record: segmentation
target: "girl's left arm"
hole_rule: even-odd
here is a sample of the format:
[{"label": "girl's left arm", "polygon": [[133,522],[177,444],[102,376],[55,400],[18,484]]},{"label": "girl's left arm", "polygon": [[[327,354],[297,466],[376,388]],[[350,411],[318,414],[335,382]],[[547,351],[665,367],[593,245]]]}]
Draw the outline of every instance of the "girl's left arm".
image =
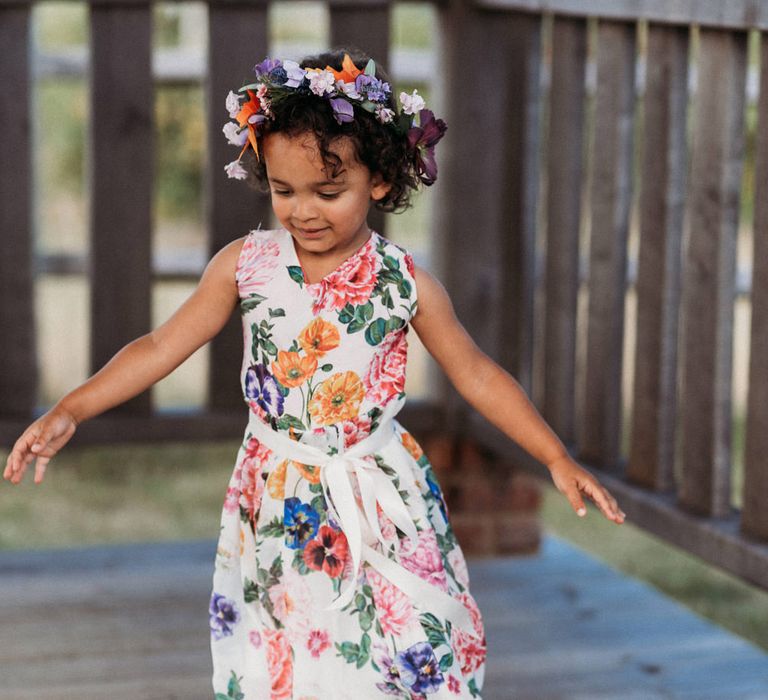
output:
[{"label": "girl's left arm", "polygon": [[480,349],[457,318],[446,290],[438,280],[422,268],[415,266],[418,306],[411,323],[422,343],[439,364],[459,393],[490,422],[501,430],[536,459],[547,466],[555,485],[566,497],[579,516],[586,513],[581,493],[592,499],[608,519],[620,524],[625,516],[612,496],[595,477],[572,459],[561,441],[539,413],[517,381],[505,370]]}]

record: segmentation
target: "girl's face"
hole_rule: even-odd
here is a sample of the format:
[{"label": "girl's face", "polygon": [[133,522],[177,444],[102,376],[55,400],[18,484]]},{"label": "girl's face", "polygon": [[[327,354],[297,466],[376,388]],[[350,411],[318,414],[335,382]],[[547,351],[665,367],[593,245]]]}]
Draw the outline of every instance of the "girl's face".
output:
[{"label": "girl's face", "polygon": [[391,187],[378,176],[372,176],[368,168],[355,159],[352,140],[343,136],[332,145],[331,150],[340,157],[342,163],[338,176],[334,178],[325,170],[314,135],[306,134],[291,137],[278,132],[264,136],[261,150],[265,162],[270,189],[272,207],[281,225],[289,231],[297,243],[305,252],[323,257],[329,253],[333,258],[352,253],[366,241],[369,235],[366,219],[371,201],[383,198]]}]

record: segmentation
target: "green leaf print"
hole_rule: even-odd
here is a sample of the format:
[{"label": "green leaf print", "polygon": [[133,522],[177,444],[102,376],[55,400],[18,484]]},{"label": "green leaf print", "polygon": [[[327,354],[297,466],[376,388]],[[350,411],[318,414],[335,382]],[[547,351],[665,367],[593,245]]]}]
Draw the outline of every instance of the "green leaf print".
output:
[{"label": "green leaf print", "polygon": [[394,257],[390,255],[385,255],[382,260],[384,264],[388,269],[393,270],[399,270],[400,268],[399,260]]},{"label": "green leaf print", "polygon": [[304,284],[304,277],[303,272],[301,266],[296,266],[292,265],[287,267],[288,272],[292,280],[298,283],[302,288]]},{"label": "green leaf print", "polygon": [[258,599],[259,592],[259,588],[258,584],[249,578],[245,576],[243,590],[245,603],[252,603]]},{"label": "green leaf print", "polygon": [[439,663],[441,671],[445,672],[449,670],[453,663],[454,658],[452,652],[449,652],[441,657]]},{"label": "green leaf print", "polygon": [[322,365],[321,364],[320,370],[324,372],[329,372],[333,369],[333,365],[330,363],[326,363]]},{"label": "green leaf print", "polygon": [[448,644],[443,626],[433,614],[429,613],[424,613],[418,618],[426,634],[430,644],[434,649],[442,644]]},{"label": "green leaf print", "polygon": [[246,298],[240,301],[240,311],[243,315],[249,312],[257,307],[260,303],[267,298],[263,296],[255,293],[250,295]]},{"label": "green leaf print", "polygon": [[242,680],[242,676],[238,678],[235,673],[235,671],[231,671],[231,677],[228,682],[227,690],[227,694],[218,693],[214,696],[216,700],[244,700],[245,697],[240,686],[240,681]]},{"label": "green leaf print", "polygon": [[284,535],[284,526],[283,519],[279,516],[275,516],[271,521],[257,530],[257,535],[264,537],[278,537],[282,538]]},{"label": "green leaf print", "polygon": [[392,332],[401,328],[406,324],[405,320],[398,316],[392,316],[385,322],[385,334]]},{"label": "green leaf print", "polygon": [[[291,427],[302,432],[306,430],[306,427],[299,417],[288,414],[283,414],[276,422],[277,427],[282,430],[287,430]],[[287,389],[285,395],[287,395]]]},{"label": "green leaf print", "polygon": [[367,632],[362,635],[359,653],[357,661],[357,668],[361,668],[369,659],[370,655],[370,647],[371,641],[370,637]]},{"label": "green leaf print", "polygon": [[273,309],[269,307],[268,312],[270,318],[281,317],[285,317],[286,314],[284,309],[280,308]]},{"label": "green leaf print", "polygon": [[386,287],[383,292],[381,296],[382,296],[382,302],[386,307],[393,310],[395,305],[388,287]]},{"label": "green leaf print", "polygon": [[473,697],[479,697],[479,691],[476,686],[475,680],[473,677],[468,683],[468,689],[469,689],[472,696]]},{"label": "green leaf print", "polygon": [[378,318],[367,327],[365,334],[365,338],[369,345],[376,346],[382,342],[386,334],[386,321],[382,318]]},{"label": "green leaf print", "polygon": [[306,575],[310,573],[310,569],[306,564],[303,558],[303,550],[299,549],[294,551],[294,556],[292,564],[292,568],[297,571],[301,575]]},{"label": "green leaf print", "polygon": [[365,321],[354,319],[347,325],[347,331],[349,334],[361,331],[365,326]]},{"label": "green leaf print", "polygon": [[338,315],[339,321],[344,324],[348,324],[354,318],[355,308],[351,303],[347,303],[341,310]]},{"label": "green leaf print", "polygon": [[341,656],[349,663],[356,663],[360,650],[359,645],[349,641],[345,641],[340,644],[336,641],[335,645],[338,651],[337,656]]}]

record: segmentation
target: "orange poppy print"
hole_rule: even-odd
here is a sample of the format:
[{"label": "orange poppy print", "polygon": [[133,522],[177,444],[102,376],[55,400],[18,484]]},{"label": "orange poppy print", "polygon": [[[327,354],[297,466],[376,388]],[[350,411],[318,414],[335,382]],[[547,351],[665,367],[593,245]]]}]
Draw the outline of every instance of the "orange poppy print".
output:
[{"label": "orange poppy print", "polygon": [[285,485],[288,460],[287,459],[280,462],[274,470],[270,474],[267,480],[267,489],[270,496],[275,499],[282,500],[285,498]]},{"label": "orange poppy print", "polygon": [[277,360],[272,362],[272,371],[274,376],[283,386],[291,388],[298,387],[314,374],[317,367],[317,361],[316,356],[309,354],[301,358],[298,352],[278,350]]},{"label": "orange poppy print", "polygon": [[401,441],[404,446],[417,462],[423,454],[423,450],[410,433],[406,432],[401,433]]},{"label": "orange poppy print", "polygon": [[309,411],[313,421],[320,425],[330,425],[341,421],[353,419],[357,415],[359,406],[365,394],[364,386],[359,376],[353,370],[335,374],[321,383],[317,388],[309,404]]},{"label": "orange poppy print", "polygon": [[331,323],[321,318],[316,318],[304,328],[298,338],[299,343],[306,353],[321,357],[326,353],[338,346],[340,342],[340,337],[339,330]]}]

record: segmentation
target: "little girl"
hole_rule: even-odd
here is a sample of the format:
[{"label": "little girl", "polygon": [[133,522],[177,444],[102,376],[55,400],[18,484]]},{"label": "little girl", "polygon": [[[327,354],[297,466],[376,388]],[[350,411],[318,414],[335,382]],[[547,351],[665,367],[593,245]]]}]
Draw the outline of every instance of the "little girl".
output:
[{"label": "little girl", "polygon": [[[614,499],[591,474],[575,463],[512,377],[478,348],[455,317],[446,289],[429,273],[415,264],[409,251],[367,227],[370,204],[386,212],[404,209],[418,186],[436,181],[434,147],[446,130],[417,93],[401,93],[399,106],[380,67],[363,55],[335,52],[295,62],[266,59],[255,67],[255,81],[226,98],[230,119],[223,132],[240,150],[240,157],[225,167],[231,177],[254,180],[269,190],[279,230],[255,230],[223,247],[210,261],[195,292],[166,323],[125,346],[108,364],[26,429],[8,457],[3,477],[16,484],[35,459],[35,483],[41,483],[47,464],[84,421],[135,396],[165,376],[217,334],[237,307],[242,315],[245,348],[240,380],[250,417],[224,501],[209,611],[215,699],[359,700],[387,695],[402,698],[480,698],[485,670],[486,646],[482,617],[470,591],[465,559],[452,531],[440,487],[423,449],[395,418],[403,404],[408,330],[411,325],[462,396],[549,469],[555,484],[579,515],[585,515],[582,493],[592,499],[608,519],[620,524],[625,518]],[[478,398],[493,395],[493,407]]]}]

